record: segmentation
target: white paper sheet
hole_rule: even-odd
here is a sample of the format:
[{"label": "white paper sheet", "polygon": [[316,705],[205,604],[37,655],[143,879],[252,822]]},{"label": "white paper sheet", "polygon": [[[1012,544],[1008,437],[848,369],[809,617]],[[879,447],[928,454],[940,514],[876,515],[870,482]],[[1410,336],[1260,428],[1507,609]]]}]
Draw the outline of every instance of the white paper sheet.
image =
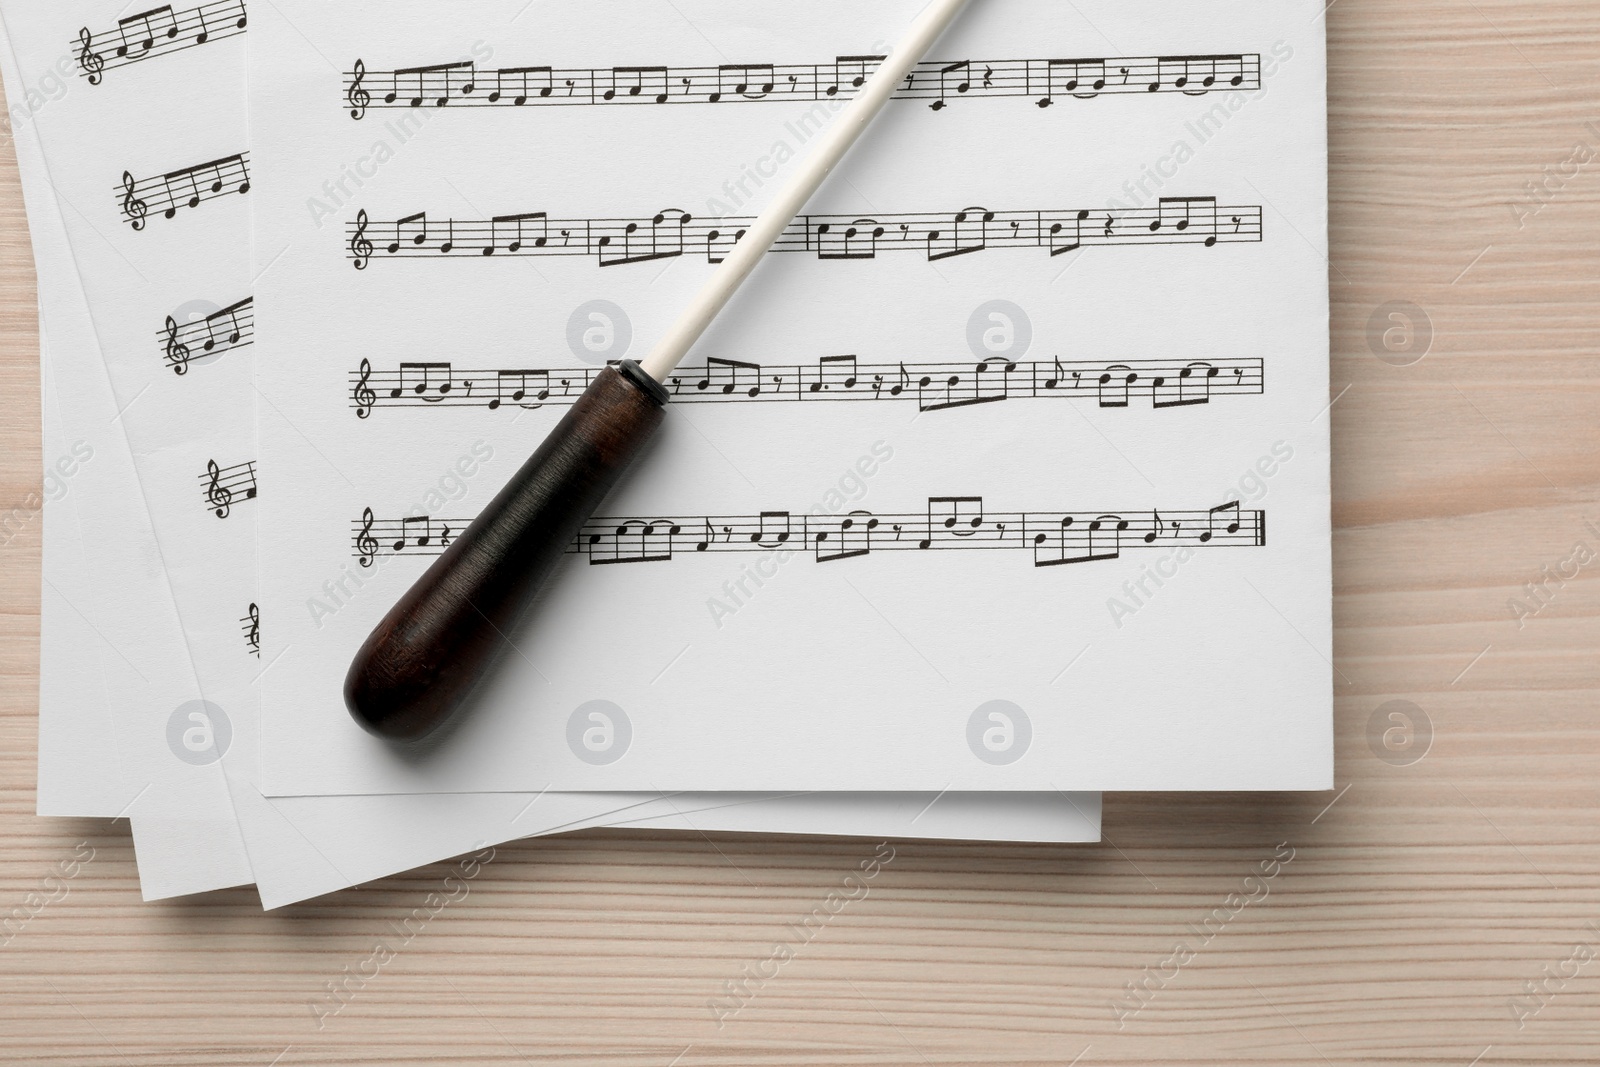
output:
[{"label": "white paper sheet", "polygon": [[[272,618],[264,729],[265,792],[277,794],[476,788],[1325,789],[1331,757],[1323,27],[1315,0],[1279,4],[1004,0],[975,5],[935,49],[911,95],[891,106],[680,370],[660,440],[586,529],[469,719],[424,759],[400,755],[341,716],[337,694],[352,653],[397,596],[512,473],[603,359],[644,353],[839,102],[872,54],[900,35],[921,2],[751,6],[732,2],[345,4],[279,0],[251,24],[252,158],[264,191],[256,201],[261,452],[286,490],[262,502],[262,566]],[[608,758],[581,750],[591,730]]]},{"label": "white paper sheet", "polygon": [[[602,810],[635,817],[658,812],[682,819],[724,802],[717,797],[529,796],[300,799],[270,804],[247,787],[238,793],[246,827],[252,827],[252,853],[262,871],[261,892],[268,907],[283,904],[438,859],[482,844],[528,833],[592,824]],[[932,805],[933,797],[856,799],[852,825],[890,836],[1019,836],[1023,839],[1092,840],[1098,836],[1098,797],[1043,798],[1031,815],[995,828],[986,799],[951,795]],[[135,821],[145,896],[158,897],[235,884],[250,877],[231,827],[205,818],[216,807],[201,803],[174,815]],[[782,832],[838,833],[837,797],[815,813],[810,798],[781,798],[740,811],[739,827]],[[49,204],[50,211],[36,210],[35,235],[42,261],[53,251],[70,259],[66,238],[52,239],[53,199],[31,131],[23,129],[19,151],[30,182],[30,204]],[[49,271],[41,261],[41,286],[60,315],[72,303],[68,290],[82,303],[75,276]],[[80,314],[80,354],[94,346],[93,330]],[[205,561],[226,578],[231,561],[215,553]],[[238,748],[246,749],[254,726],[246,716]],[[697,816],[701,828],[719,829],[714,813]],[[107,586],[88,583],[87,594],[105,600]],[[124,525],[121,545],[140,545]],[[141,547],[153,560],[156,544],[148,538]],[[73,407],[86,418],[90,407],[79,398]],[[102,520],[113,511],[98,506],[93,517]],[[222,241],[222,256],[239,252]],[[117,570],[103,576],[116,588]],[[123,486],[137,493],[130,477]],[[903,809],[915,805],[909,820]]]}]

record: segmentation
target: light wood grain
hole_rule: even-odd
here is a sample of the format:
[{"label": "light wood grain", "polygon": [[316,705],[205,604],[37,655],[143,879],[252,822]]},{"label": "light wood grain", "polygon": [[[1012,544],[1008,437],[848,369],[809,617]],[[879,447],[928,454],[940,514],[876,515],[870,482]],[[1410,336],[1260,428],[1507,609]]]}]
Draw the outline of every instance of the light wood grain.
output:
[{"label": "light wood grain", "polygon": [[[1022,847],[904,842],[869,894],[836,917],[719,1029],[708,1005],[873,848],[862,841],[598,832],[512,845],[320,1029],[309,1005],[438,887],[446,864],[265,916],[246,890],[157,905],[140,904],[125,827],[33,818],[39,523],[1,550],[0,913],[12,908],[83,840],[95,856],[58,900],[0,951],[0,1059],[21,1064],[423,1064],[741,1065],[1102,1064],[1579,1064],[1600,1060],[1600,961],[1591,961],[1519,1029],[1511,1002],[1583,944],[1600,952],[1600,736],[1596,730],[1596,584],[1591,567],[1520,630],[1506,602],[1581,540],[1600,548],[1584,520],[1597,520],[1600,160],[1590,164],[1520,229],[1509,203],[1580,141],[1599,149],[1600,9],[1577,0],[1339,0],[1330,8],[1332,208],[1334,443],[1338,800],[1329,795],[1108,796],[1102,846]],[[27,228],[9,151],[0,166],[0,503],[19,501],[39,483],[37,353]],[[1285,841],[1295,859],[1119,1029],[1111,1004],[1244,882]],[[1423,306],[1436,334],[1430,355],[1407,369],[1379,363],[1364,337],[1372,309],[1395,299]],[[1437,732],[1429,754],[1409,768],[1380,762],[1364,736],[1369,715],[1394,697],[1422,706]]]}]

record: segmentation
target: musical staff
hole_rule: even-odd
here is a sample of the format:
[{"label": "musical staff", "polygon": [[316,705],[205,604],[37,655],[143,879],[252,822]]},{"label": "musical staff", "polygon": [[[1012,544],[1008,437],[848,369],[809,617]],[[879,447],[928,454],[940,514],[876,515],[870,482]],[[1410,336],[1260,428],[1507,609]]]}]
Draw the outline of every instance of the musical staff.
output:
[{"label": "musical staff", "polygon": [[[662,66],[562,69],[535,65],[479,70],[471,60],[370,72],[359,58],[344,75],[344,101],[353,119],[361,120],[369,108],[710,104],[774,101],[820,101],[851,98],[880,65],[884,56],[842,56],[823,64],[725,64],[718,66]],[[895,94],[895,99],[925,101],[932,110],[942,110],[958,99],[1025,98],[1046,109],[1062,99],[1091,99],[1104,94],[1180,93],[1195,96],[1228,89],[1253,90],[1260,87],[1260,56],[1254,53],[1165,57],[927,61],[918,64]]]},{"label": "musical staff", "polygon": [[247,152],[195,165],[154,177],[137,180],[126,170],[116,191],[122,216],[136,231],[144,230],[149,212],[156,211],[171,220],[180,208],[196,208],[203,202],[236,193],[245,195],[250,189]]},{"label": "musical staff", "polygon": [[[934,261],[997,249],[1044,249],[1052,257],[1088,246],[1253,243],[1262,241],[1263,218],[1260,206],[1221,206],[1214,197],[1163,197],[1151,208],[995,211],[976,206],[945,213],[886,214],[877,216],[807,215],[797,217],[776,242],[772,251],[812,253],[822,260],[870,260],[882,253],[913,252]],[[374,259],[467,256],[551,256],[592,257],[604,268],[703,254],[709,264],[720,263],[755,220],[751,218],[700,218],[673,208],[642,218],[556,219],[540,212],[478,220],[430,219],[425,210],[388,222],[371,220],[363,208],[347,226],[347,255],[362,270]],[[516,240],[507,239],[514,221]]]},{"label": "musical staff", "polygon": [[259,606],[255,603],[251,603],[248,608],[247,614],[239,620],[244,634],[249,654],[260,657],[260,617]]},{"label": "musical staff", "polygon": [[[710,357],[701,367],[680,368],[663,383],[676,403],[860,401],[914,401],[922,412],[1011,400],[1062,398],[1096,402],[1100,408],[1128,408],[1136,397],[1158,410],[1207,405],[1215,397],[1263,394],[1265,369],[1260,358],[1018,361],[999,357],[961,361],[872,363],[847,355],[823,357],[814,364],[761,364]],[[364,420],[376,408],[476,407],[491,410],[527,410],[572,404],[601,372],[596,368],[456,369],[452,362],[402,362],[389,369],[377,369],[365,358],[350,375],[349,406]]]},{"label": "musical staff", "polygon": [[244,0],[215,0],[176,13],[170,4],[121,18],[113,28],[94,33],[85,25],[71,45],[81,74],[92,85],[100,85],[105,71],[195,47],[244,33],[248,24]]},{"label": "musical staff", "polygon": [[206,473],[200,476],[206,506],[220,519],[225,519],[231,514],[233,503],[256,499],[258,491],[255,464],[251,461],[224,468],[213,459],[208,461]]},{"label": "musical staff", "polygon": [[[710,552],[750,553],[784,549],[810,553],[818,563],[869,556],[875,552],[953,550],[1030,550],[1036,568],[1118,559],[1124,550],[1182,547],[1198,548],[1261,547],[1266,543],[1266,512],[1244,511],[1236,500],[1203,510],[1031,512],[989,512],[981,496],[929,497],[924,512],[879,515],[862,509],[832,516],[767,510],[753,515],[639,518],[594,517],[585,524],[566,552],[586,556],[591,565],[663,562]],[[471,520],[430,518],[378,519],[369,507],[352,525],[352,547],[361,566],[370,567],[382,555],[437,556],[453,542],[451,532],[466,529]]]},{"label": "musical staff", "polygon": [[246,298],[205,317],[188,323],[179,323],[170,315],[157,336],[164,358],[178,376],[186,375],[190,361],[250,345],[253,341],[253,297]]}]

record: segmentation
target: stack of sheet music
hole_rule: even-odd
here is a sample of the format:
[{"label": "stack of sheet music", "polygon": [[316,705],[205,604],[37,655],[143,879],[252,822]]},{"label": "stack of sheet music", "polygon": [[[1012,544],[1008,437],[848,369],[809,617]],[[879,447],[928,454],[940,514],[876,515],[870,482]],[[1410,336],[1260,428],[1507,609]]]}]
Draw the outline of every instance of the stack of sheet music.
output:
[{"label": "stack of sheet music", "polygon": [[213,0],[130,14],[115,0],[2,1],[5,86],[39,271],[46,465],[39,813],[130,818],[147,898],[253,883],[270,908],[514,838],[598,826],[1052,842],[1097,840],[1100,789],[1327,789],[1331,779],[1324,42],[1320,3],[980,0],[937,47],[676,376],[661,442],[586,528],[471,716],[441,738],[405,751],[362,733],[341,706],[342,675],[373,623],[518,467],[601,366],[645,351],[911,21],[923,0],[537,2],[384,0]]}]

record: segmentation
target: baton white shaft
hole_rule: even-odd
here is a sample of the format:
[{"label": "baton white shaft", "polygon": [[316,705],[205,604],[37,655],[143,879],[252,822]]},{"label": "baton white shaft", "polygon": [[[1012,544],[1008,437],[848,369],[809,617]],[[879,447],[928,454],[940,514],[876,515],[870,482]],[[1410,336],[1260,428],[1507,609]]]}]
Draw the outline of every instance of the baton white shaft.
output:
[{"label": "baton white shaft", "polygon": [[708,282],[641,363],[642,369],[659,383],[670,374],[852,146],[916,64],[960,12],[969,0],[932,0],[893,52],[888,56],[839,118],[825,132],[798,172],[735,245]]}]

